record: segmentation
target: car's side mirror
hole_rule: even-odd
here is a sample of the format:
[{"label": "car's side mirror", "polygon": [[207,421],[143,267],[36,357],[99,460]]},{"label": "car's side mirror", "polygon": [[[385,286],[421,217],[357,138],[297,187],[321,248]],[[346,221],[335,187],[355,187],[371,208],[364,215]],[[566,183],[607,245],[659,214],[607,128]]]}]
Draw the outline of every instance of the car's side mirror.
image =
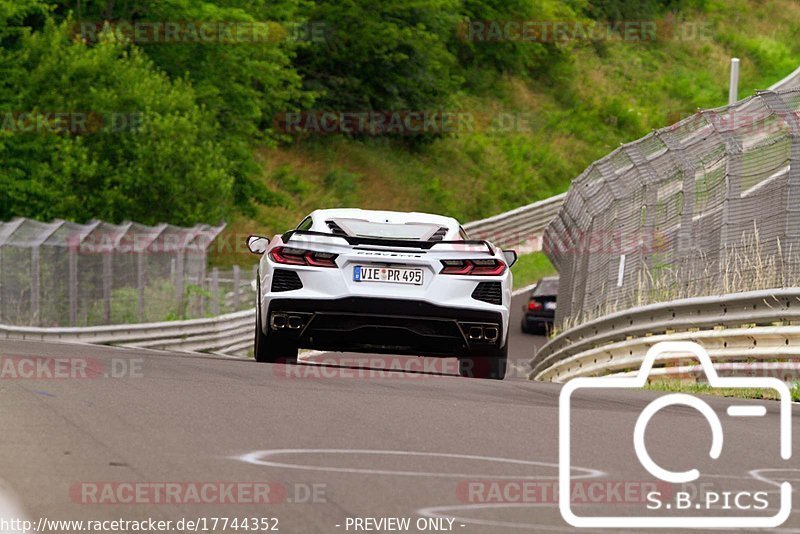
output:
[{"label": "car's side mirror", "polygon": [[502,250],[503,254],[507,264],[509,268],[515,264],[518,258],[516,251],[512,250]]},{"label": "car's side mirror", "polygon": [[250,251],[255,254],[261,255],[265,253],[268,248],[269,243],[269,239],[265,237],[252,235],[247,238],[247,245]]}]

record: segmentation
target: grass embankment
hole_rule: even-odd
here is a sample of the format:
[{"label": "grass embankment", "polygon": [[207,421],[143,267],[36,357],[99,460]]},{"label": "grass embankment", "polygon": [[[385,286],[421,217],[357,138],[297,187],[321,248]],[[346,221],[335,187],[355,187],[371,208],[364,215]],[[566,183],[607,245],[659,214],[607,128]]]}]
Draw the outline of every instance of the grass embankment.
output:
[{"label": "grass embankment", "polygon": [[518,258],[517,263],[512,267],[512,271],[514,279],[514,289],[518,289],[529,285],[546,276],[551,276],[557,274],[555,269],[545,254],[541,252],[536,252],[528,254],[522,255]]},{"label": "grass embankment", "polygon": [[[697,383],[685,383],[677,381],[660,381],[647,384],[646,389],[658,391],[690,393],[695,394],[703,394],[727,397],[755,399],[779,400],[774,390],[766,389],[713,388],[707,384]],[[800,382],[790,385],[790,389],[793,401],[800,402]]]}]

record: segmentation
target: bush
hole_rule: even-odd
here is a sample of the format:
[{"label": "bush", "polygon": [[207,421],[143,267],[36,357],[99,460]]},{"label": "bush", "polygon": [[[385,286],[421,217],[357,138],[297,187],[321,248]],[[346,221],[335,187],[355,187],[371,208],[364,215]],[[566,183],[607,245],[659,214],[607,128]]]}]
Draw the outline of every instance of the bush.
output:
[{"label": "bush", "polygon": [[313,21],[324,21],[330,26],[330,39],[323,42],[313,42],[308,48],[299,51],[296,63],[308,89],[320,95],[318,106],[324,109],[345,110],[430,110],[449,103],[451,94],[459,90],[461,82],[455,58],[445,46],[458,23],[457,0],[429,0],[423,7],[405,0],[388,0],[381,2],[370,0],[316,0],[307,17]]},{"label": "bush", "polygon": [[[549,65],[560,60],[559,43],[529,41],[518,39],[494,39],[489,33],[490,23],[498,23],[496,27],[501,28],[506,22],[537,21],[563,21],[576,19],[577,15],[568,4],[550,0],[465,0],[462,9],[463,18],[451,44],[471,85],[484,85],[477,81],[486,70],[523,76],[536,72],[549,69]],[[490,76],[483,80],[491,80]]]},{"label": "bush", "polygon": [[[17,215],[45,219],[57,217],[80,221],[96,217],[118,222],[126,218],[149,224],[164,222],[189,225],[200,221],[217,222],[227,213],[232,198],[233,164],[226,156],[223,145],[215,140],[216,119],[196,102],[192,87],[184,81],[172,81],[155,69],[151,61],[136,48],[129,48],[110,39],[95,47],[71,40],[66,24],[48,23],[42,31],[23,35],[17,50],[0,50],[5,77],[0,88],[0,108],[7,126],[0,133],[0,211],[0,220]],[[21,112],[46,113],[64,112],[90,114],[85,127],[48,133],[39,127],[29,133],[16,129],[13,120]]]}]

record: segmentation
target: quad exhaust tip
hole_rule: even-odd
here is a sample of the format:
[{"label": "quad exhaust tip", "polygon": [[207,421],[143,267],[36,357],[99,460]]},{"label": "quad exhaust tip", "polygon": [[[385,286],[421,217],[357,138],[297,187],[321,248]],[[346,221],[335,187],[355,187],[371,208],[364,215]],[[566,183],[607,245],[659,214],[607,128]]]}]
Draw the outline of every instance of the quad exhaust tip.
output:
[{"label": "quad exhaust tip", "polygon": [[464,324],[467,338],[471,341],[483,341],[489,343],[497,343],[499,336],[499,327],[491,324]]},{"label": "quad exhaust tip", "polygon": [[282,329],[286,327],[287,321],[287,316],[283,314],[273,314],[272,317],[271,325],[273,329]]},{"label": "quad exhaust tip", "polygon": [[484,338],[488,341],[493,342],[497,340],[498,336],[498,329],[495,327],[485,327],[483,331]]},{"label": "quad exhaust tip", "polygon": [[279,330],[287,328],[293,330],[298,330],[302,328],[304,321],[300,315],[296,315],[280,313],[273,313],[271,320],[271,327],[275,330]]},{"label": "quad exhaust tip", "polygon": [[470,327],[468,333],[469,339],[474,340],[479,340],[483,338],[483,330],[481,327],[477,326],[472,326],[474,327]]}]

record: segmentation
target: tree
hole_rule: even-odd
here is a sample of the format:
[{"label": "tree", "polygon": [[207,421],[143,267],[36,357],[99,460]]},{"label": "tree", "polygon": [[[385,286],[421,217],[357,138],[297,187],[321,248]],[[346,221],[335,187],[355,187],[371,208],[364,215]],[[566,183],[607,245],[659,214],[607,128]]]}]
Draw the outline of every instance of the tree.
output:
[{"label": "tree", "polygon": [[369,0],[317,0],[309,11],[308,20],[323,21],[328,27],[329,39],[314,42],[299,51],[296,63],[308,89],[321,95],[317,105],[324,109],[354,111],[377,110],[432,110],[447,104],[452,94],[458,91],[461,83],[456,59],[447,48],[447,41],[454,31],[459,20],[456,0],[387,0],[379,3]]},{"label": "tree", "polygon": [[229,211],[232,195],[233,165],[216,139],[216,117],[196,102],[196,96],[189,82],[172,80],[154,68],[153,62],[138,50],[107,36],[94,47],[72,39],[66,23],[58,25],[51,21],[41,31],[23,35],[16,50],[0,50],[5,77],[0,94],[0,172],[0,220],[17,214],[43,219],[59,217],[80,221],[95,217],[115,221],[130,219],[145,223],[168,222],[191,225],[199,221],[216,222]]}]

